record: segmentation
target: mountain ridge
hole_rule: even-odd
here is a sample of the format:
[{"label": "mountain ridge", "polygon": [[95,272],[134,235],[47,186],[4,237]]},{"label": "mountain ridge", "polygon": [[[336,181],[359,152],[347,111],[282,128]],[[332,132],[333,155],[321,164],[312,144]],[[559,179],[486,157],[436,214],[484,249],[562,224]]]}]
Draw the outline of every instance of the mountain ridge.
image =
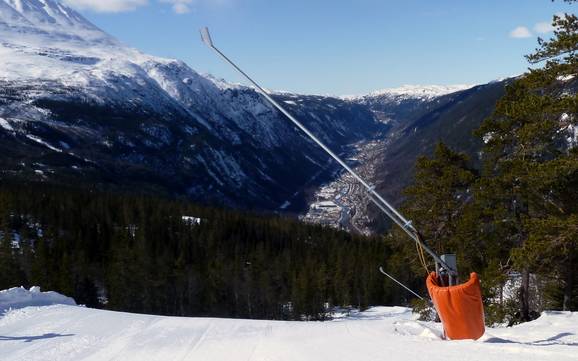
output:
[{"label": "mountain ridge", "polygon": [[[85,183],[92,185],[152,190],[187,196],[193,200],[240,207],[275,209],[308,183],[320,164],[326,164],[326,156],[292,127],[280,114],[251,88],[226,83],[213,77],[202,76],[181,61],[150,56],[124,45],[91,24],[75,11],[52,0],[0,0],[1,7],[12,11],[0,14],[0,55],[4,58],[0,68],[0,136],[2,140],[1,177],[5,179],[35,179],[48,182]],[[275,95],[281,101],[293,102],[301,106],[287,105],[323,139],[339,151],[346,151],[347,145],[385,131],[386,127],[375,120],[371,112],[361,106],[338,99],[309,96]],[[13,19],[18,17],[28,19],[24,27]],[[72,31],[63,34],[62,28]],[[291,152],[299,148],[304,152]]]},{"label": "mountain ridge", "polygon": [[361,100],[365,98],[375,98],[388,96],[393,98],[398,97],[408,98],[431,99],[471,88],[476,85],[468,84],[440,85],[431,84],[427,85],[413,84],[406,84],[398,87],[378,89],[365,94],[340,96],[340,98],[348,100]]},{"label": "mountain ridge", "polygon": [[[0,179],[30,180],[165,193],[187,197],[195,201],[235,207],[301,212],[306,209],[305,201],[310,190],[336,177],[338,166],[328,161],[328,156],[291,124],[251,87],[226,82],[211,75],[201,75],[182,61],[151,56],[124,45],[92,24],[72,9],[52,0],[0,0],[0,8],[11,10],[0,13],[0,85],[0,151]],[[451,99],[477,87],[459,86],[409,86],[379,91],[353,98],[307,95],[275,91],[272,96],[283,104],[323,141],[346,158],[354,153],[358,142],[386,138],[392,150],[404,143],[403,135],[413,139],[405,129],[418,120],[436,122],[428,114],[451,111]],[[412,157],[392,157],[390,152],[384,155],[386,164],[398,162],[392,169],[411,169]],[[20,26],[16,19],[26,19],[25,26]]]}]

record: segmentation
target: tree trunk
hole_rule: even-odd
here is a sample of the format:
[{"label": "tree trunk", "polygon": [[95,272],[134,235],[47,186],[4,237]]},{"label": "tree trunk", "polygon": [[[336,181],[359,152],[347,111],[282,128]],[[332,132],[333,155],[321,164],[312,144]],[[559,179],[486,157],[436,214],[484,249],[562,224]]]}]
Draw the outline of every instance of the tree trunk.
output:
[{"label": "tree trunk", "polygon": [[530,279],[530,274],[528,269],[524,269],[522,272],[522,277],[520,291],[520,321],[525,322],[530,321],[529,297]]},{"label": "tree trunk", "polygon": [[[572,271],[572,267],[570,266],[567,270],[565,278],[565,284],[563,298],[563,311],[570,311],[571,306],[570,305],[572,297],[573,292],[574,278],[574,274]],[[572,265],[572,262],[570,262],[570,265]]]}]

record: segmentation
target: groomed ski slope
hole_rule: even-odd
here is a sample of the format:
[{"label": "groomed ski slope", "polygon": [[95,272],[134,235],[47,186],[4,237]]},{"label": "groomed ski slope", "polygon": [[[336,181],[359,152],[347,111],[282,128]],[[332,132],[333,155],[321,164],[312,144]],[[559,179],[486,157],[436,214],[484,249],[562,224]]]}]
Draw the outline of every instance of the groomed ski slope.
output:
[{"label": "groomed ski slope", "polygon": [[444,341],[439,338],[440,325],[415,321],[409,309],[400,307],[374,307],[367,311],[327,322],[294,322],[199,318],[165,317],[105,311],[70,305],[27,306],[9,311],[0,317],[0,361],[50,361],[73,360],[107,361],[112,360],[158,361],[182,360],[215,361],[247,360],[276,361],[286,360],[337,361],[413,360],[417,361],[486,360],[549,360],[578,360],[578,313],[548,312],[535,321],[515,327],[489,329],[484,337],[477,341]]}]

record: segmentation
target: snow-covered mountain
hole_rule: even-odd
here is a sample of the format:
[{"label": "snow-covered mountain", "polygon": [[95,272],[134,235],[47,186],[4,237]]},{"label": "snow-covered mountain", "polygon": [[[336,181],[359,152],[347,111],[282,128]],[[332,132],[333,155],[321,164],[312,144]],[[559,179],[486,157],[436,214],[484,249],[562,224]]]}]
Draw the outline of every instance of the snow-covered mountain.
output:
[{"label": "snow-covered mountain", "polygon": [[[87,185],[93,187],[184,195],[194,200],[232,206],[274,209],[291,204],[288,210],[303,210],[305,205],[300,195],[335,176],[336,164],[327,162],[329,158],[251,88],[199,74],[182,61],[151,56],[125,45],[96,27],[74,10],[54,0],[0,0],[0,180],[44,182]],[[437,119],[445,119],[444,129],[457,129],[448,136],[479,125],[479,119],[459,111],[463,100],[483,105],[466,108],[477,114],[487,114],[494,105],[485,99],[496,99],[501,93],[502,83],[488,87],[491,94],[466,85],[448,86],[407,86],[379,91],[356,97],[333,97],[275,92],[274,97],[281,102],[336,152],[348,153],[356,142],[388,136],[389,149],[400,149],[400,144],[415,143],[418,134],[420,145],[437,141],[440,133],[427,134],[413,131],[417,129],[437,129]],[[408,181],[415,151],[427,151],[427,147],[418,146],[410,152],[383,155],[387,162],[375,166],[403,170],[401,181],[385,182],[402,186]]]},{"label": "snow-covered mountain", "polygon": [[373,97],[385,95],[398,96],[414,97],[426,99],[430,99],[444,95],[457,92],[463,90],[473,87],[473,85],[461,84],[455,85],[404,85],[400,87],[384,89],[372,92],[367,96]]},{"label": "snow-covered mountain", "polygon": [[120,57],[134,59],[139,56],[138,52],[123,46],[115,39],[99,29],[73,10],[53,0],[1,0],[0,5],[0,23],[2,67],[0,69],[0,77],[5,80],[44,79],[59,79],[69,85],[80,84],[86,80],[86,65],[92,65],[103,73],[111,59]]},{"label": "snow-covered mountain", "polygon": [[367,106],[379,120],[394,127],[427,112],[428,109],[435,108],[435,101],[443,96],[460,92],[473,87],[472,85],[449,85],[445,86],[435,85],[406,85],[396,88],[391,88],[375,91],[365,95],[351,96],[341,97],[346,100]]},{"label": "snow-covered mountain", "polygon": [[374,91],[368,94],[351,96],[344,96],[343,99],[354,100],[361,100],[371,98],[390,98],[400,101],[404,99],[417,99],[428,100],[448,94],[453,93],[473,87],[474,85],[458,84],[456,85],[405,85],[395,88],[387,88]]},{"label": "snow-covered mountain", "polygon": [[[181,61],[150,56],[124,45],[92,24],[72,9],[54,0],[0,0],[0,155],[0,177],[4,179],[28,180],[32,179],[63,183],[86,183],[106,187],[160,191],[187,195],[196,200],[220,202],[224,204],[275,208],[306,184],[327,157],[298,132],[251,88],[226,83],[209,76],[200,75]],[[334,146],[346,145],[379,133],[385,129],[364,106],[335,98],[285,94],[275,96],[285,103],[323,139]]]},{"label": "snow-covered mountain", "polygon": [[402,189],[412,181],[415,161],[420,155],[431,155],[438,142],[442,141],[454,149],[464,152],[469,155],[476,165],[479,160],[479,155],[482,145],[481,140],[474,135],[474,131],[478,128],[484,119],[491,115],[495,107],[496,102],[503,96],[506,85],[510,83],[512,79],[507,79],[502,81],[479,85],[426,100],[406,100],[398,107],[393,107],[386,102],[369,103],[371,108],[383,111],[379,116],[386,116],[403,117],[403,122],[392,122],[392,128],[388,135],[388,146],[381,155],[383,161],[376,166],[376,181],[378,189],[389,199],[396,203],[402,201]]}]

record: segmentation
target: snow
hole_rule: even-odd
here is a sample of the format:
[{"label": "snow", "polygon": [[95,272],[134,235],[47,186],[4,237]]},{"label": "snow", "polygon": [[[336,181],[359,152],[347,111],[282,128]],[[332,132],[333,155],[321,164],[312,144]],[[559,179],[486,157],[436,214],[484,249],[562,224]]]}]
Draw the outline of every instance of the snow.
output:
[{"label": "snow", "polygon": [[564,128],[563,128],[559,131],[565,131],[566,133],[566,142],[569,148],[573,148],[577,146],[578,144],[578,125],[569,124],[569,125]]},{"label": "snow", "polygon": [[28,290],[23,287],[16,287],[0,291],[0,315],[9,310],[20,309],[25,307],[38,306],[45,306],[58,304],[71,305],[76,305],[75,301],[71,298],[62,295],[56,292],[51,291],[47,292],[41,292],[40,287],[34,286]]},{"label": "snow", "polygon": [[202,219],[197,217],[189,216],[182,216],[182,218],[183,222],[189,225],[197,225],[201,224]]},{"label": "snow", "polygon": [[484,144],[488,144],[493,138],[495,133],[491,132],[489,133],[484,134],[483,139]]},{"label": "snow", "polygon": [[564,82],[566,82],[571,80],[577,75],[573,74],[568,74],[570,75],[562,75],[557,77],[557,80]]},{"label": "snow", "polygon": [[[92,24],[76,11],[54,0],[0,0],[0,83],[17,92],[23,100],[0,111],[0,132],[8,131],[15,136],[23,136],[53,151],[75,156],[76,144],[101,144],[112,149],[118,144],[135,149],[135,158],[150,150],[145,148],[159,149],[179,140],[179,129],[192,135],[203,134],[202,143],[211,145],[187,157],[192,167],[207,168],[207,180],[218,188],[227,187],[239,189],[254,181],[251,177],[255,168],[267,180],[270,166],[277,166],[272,156],[262,157],[267,160],[256,166],[245,161],[246,156],[227,146],[247,143],[261,151],[277,149],[296,140],[303,141],[279,113],[251,88],[206,75],[201,75],[181,61],[148,55],[127,46]],[[168,127],[158,126],[168,120],[162,117],[141,126],[141,132],[119,133],[114,137],[104,134],[104,128],[82,124],[65,124],[55,121],[49,111],[35,104],[37,99],[75,102],[80,99],[88,104],[122,108],[138,108],[144,113],[153,113],[180,120]],[[37,134],[38,128],[19,124],[37,122],[56,131]],[[332,124],[325,121],[324,130],[332,131]],[[72,137],[56,138],[64,131]],[[82,158],[89,163],[100,162]]]},{"label": "snow", "polygon": [[54,151],[58,152],[62,152],[62,150],[53,146],[48,143],[44,141],[38,137],[28,134],[27,133],[26,137]]},{"label": "snow", "polygon": [[[545,312],[538,320],[510,328],[488,328],[486,335],[478,341],[442,341],[440,324],[416,321],[410,309],[402,307],[375,307],[363,312],[340,313],[333,321],[315,322],[169,317],[106,311],[74,306],[70,299],[51,292],[51,297],[43,298],[45,306],[33,299],[29,307],[13,309],[0,318],[0,354],[3,361],[44,361],[89,360],[94,361],[115,360],[134,361],[165,360],[203,360],[210,361],[251,360],[300,361],[339,360],[371,361],[376,360],[406,360],[425,361],[482,360],[486,361],[519,360],[576,360],[576,347],[578,343],[578,313],[564,312]],[[27,296],[48,294],[16,288],[0,292],[21,307],[26,306]],[[60,300],[67,305],[54,305]]]},{"label": "snow", "polygon": [[1,117],[0,118],[0,127],[5,129],[6,130],[11,131],[15,130],[13,128],[7,120]]},{"label": "snow", "polygon": [[578,144],[578,124],[573,124],[573,117],[566,113],[562,113],[559,119],[562,127],[558,132],[565,132],[566,140],[565,138],[567,144],[569,148],[575,148]]},{"label": "snow", "polygon": [[369,94],[373,96],[377,96],[385,94],[398,95],[408,95],[418,97],[425,97],[432,98],[459,91],[469,89],[474,85],[460,84],[457,85],[449,85],[445,86],[441,85],[406,85],[396,88],[392,88],[380,90],[371,93]]},{"label": "snow", "polygon": [[407,98],[415,98],[427,100],[442,96],[448,94],[472,88],[475,85],[463,84],[459,84],[455,85],[405,85],[395,88],[388,88],[372,92],[366,95],[343,96],[342,98],[350,100],[358,100],[362,98],[389,97],[400,98],[398,97]]},{"label": "snow", "polygon": [[313,204],[313,207],[318,208],[320,207],[325,208],[334,208],[338,206],[332,201],[321,201]]},{"label": "snow", "polygon": [[0,52],[3,62],[0,72],[0,78],[7,79],[33,79],[37,78],[50,79],[73,79],[78,76],[77,71],[87,71],[85,62],[98,63],[100,59],[113,56],[121,51],[127,52],[126,48],[117,41],[93,25],[72,9],[66,7],[53,0],[34,1],[30,0],[0,0]]}]

